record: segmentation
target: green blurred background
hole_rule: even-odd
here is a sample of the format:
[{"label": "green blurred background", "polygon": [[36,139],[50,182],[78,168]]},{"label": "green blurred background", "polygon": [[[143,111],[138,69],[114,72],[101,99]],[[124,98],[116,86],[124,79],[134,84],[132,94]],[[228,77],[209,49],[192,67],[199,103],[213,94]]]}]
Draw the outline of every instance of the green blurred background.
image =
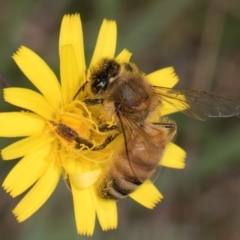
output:
[{"label": "green blurred background", "polygon": [[[147,73],[168,66],[174,66],[181,80],[177,87],[185,89],[194,89],[214,91],[240,99],[240,0],[153,0],[149,1],[141,0],[124,1],[120,0],[45,0],[33,1],[27,0],[15,1],[0,0],[0,70],[11,86],[33,87],[16,66],[11,57],[20,45],[25,45],[40,55],[54,70],[59,76],[58,42],[60,23],[64,14],[79,12],[82,20],[87,61],[89,62],[101,23],[104,18],[117,20],[118,28],[118,52],[125,47],[133,53],[132,61],[136,63],[141,70]],[[153,210],[149,210],[129,199],[118,202],[119,225],[116,231],[101,232],[98,222],[92,239],[124,239],[139,240],[148,239],[181,240],[216,239],[240,240],[240,118],[210,119],[206,122],[200,122],[180,114],[176,114],[170,117],[178,123],[178,134],[176,143],[185,149],[188,153],[186,170],[178,170],[163,168],[156,184],[164,196],[164,200]],[[0,238],[11,240],[64,240],[87,239],[87,237],[78,236],[75,227],[72,197],[62,180],[48,202],[33,216],[21,224],[17,223],[11,212],[22,196],[13,199],[1,189],[0,194]],[[2,182],[16,161],[0,161],[0,182]],[[3,102],[0,92],[0,111],[11,111],[16,108]],[[12,139],[0,139],[1,148],[13,141]]]}]

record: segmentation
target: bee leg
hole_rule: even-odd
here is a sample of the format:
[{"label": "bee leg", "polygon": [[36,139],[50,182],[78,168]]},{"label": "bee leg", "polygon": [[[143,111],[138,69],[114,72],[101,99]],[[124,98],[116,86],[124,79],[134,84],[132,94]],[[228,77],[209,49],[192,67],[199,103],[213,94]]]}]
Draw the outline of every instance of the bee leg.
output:
[{"label": "bee leg", "polygon": [[88,82],[87,80],[78,90],[75,95],[74,94],[73,100],[75,100],[80,92],[83,91],[84,91],[85,88]]},{"label": "bee leg", "polygon": [[88,105],[92,105],[103,104],[104,100],[105,99],[85,99],[83,100],[85,104],[86,103]]},{"label": "bee leg", "polygon": [[98,127],[98,130],[101,132],[106,132],[116,130],[119,128],[115,125],[110,126],[107,124],[102,124],[102,125]]},{"label": "bee leg", "polygon": [[158,123],[153,123],[154,125],[161,126],[168,130],[168,133],[171,134],[175,133],[177,129],[177,125],[176,124],[171,122],[165,123],[160,122]]},{"label": "bee leg", "polygon": [[84,139],[80,137],[79,136],[74,139],[76,143],[76,149],[80,149],[80,147],[84,145],[85,146],[89,148],[92,148],[92,151],[96,151],[104,149],[107,145],[111,143],[119,134],[114,134],[116,135],[111,135],[107,137],[103,143],[93,148],[93,144],[91,142]]},{"label": "bee leg", "polygon": [[78,136],[76,137],[74,138],[76,139],[74,139],[77,144],[76,143],[76,148],[79,149],[80,149],[82,145],[84,145],[89,148],[92,148],[93,146],[93,144],[91,142],[84,139]]},{"label": "bee leg", "polygon": [[92,150],[95,151],[102,150],[103,149],[115,139],[119,134],[114,134],[116,135],[112,135],[108,136],[102,144],[93,148]]},{"label": "bee leg", "polygon": [[162,127],[167,128],[171,129],[171,128],[175,129],[176,128],[176,124],[174,123],[152,123],[155,125],[164,126]]},{"label": "bee leg", "polygon": [[[103,149],[116,138],[119,134],[120,133],[116,133],[113,135],[108,136],[103,143],[98,146],[94,147],[93,143],[92,142],[81,137],[80,137],[78,133],[71,128],[66,125],[62,123],[57,123],[53,121],[50,121],[51,124],[56,127],[55,132],[62,138],[69,142],[73,142],[75,143],[75,147],[76,149],[87,148],[91,149],[91,147],[93,151],[101,150]],[[109,128],[107,124],[104,126],[103,124],[102,128],[104,133],[105,130],[105,132],[109,131],[114,130],[118,127],[114,125],[110,127]]]}]

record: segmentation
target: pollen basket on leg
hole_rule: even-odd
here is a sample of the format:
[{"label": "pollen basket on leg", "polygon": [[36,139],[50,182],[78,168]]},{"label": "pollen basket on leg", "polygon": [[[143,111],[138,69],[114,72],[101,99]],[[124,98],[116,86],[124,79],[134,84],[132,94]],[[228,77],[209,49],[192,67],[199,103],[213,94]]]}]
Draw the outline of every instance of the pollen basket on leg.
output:
[{"label": "pollen basket on leg", "polygon": [[91,113],[85,105],[85,104],[77,100],[73,100],[70,104],[66,105],[60,109],[56,116],[54,120],[48,122],[49,127],[54,133],[58,141],[57,147],[57,151],[61,151],[61,156],[68,156],[67,159],[73,159],[73,161],[79,161],[84,162],[91,165],[94,163],[105,163],[110,159],[112,155],[112,151],[106,148],[109,143],[114,140],[116,134],[111,133],[107,132],[103,132],[99,131],[97,117],[92,115]]}]

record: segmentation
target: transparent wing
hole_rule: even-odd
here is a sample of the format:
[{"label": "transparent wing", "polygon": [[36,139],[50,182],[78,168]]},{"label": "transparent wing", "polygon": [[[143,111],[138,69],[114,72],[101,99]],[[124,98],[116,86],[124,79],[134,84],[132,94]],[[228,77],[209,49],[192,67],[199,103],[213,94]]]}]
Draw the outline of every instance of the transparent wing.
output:
[{"label": "transparent wing", "polygon": [[195,90],[180,90],[161,87],[154,86],[154,92],[162,103],[172,107],[181,112],[191,117],[195,118],[199,120],[205,120],[210,117],[223,117],[240,116],[240,101],[236,99],[212,92],[201,91]]},{"label": "transparent wing", "polygon": [[[138,126],[138,124],[134,122],[123,114],[118,114],[118,115],[122,129],[123,137],[124,135],[124,140],[126,155],[125,155],[133,174],[138,180],[142,182],[150,178],[151,179],[156,176],[157,176],[160,169],[159,164],[165,146],[162,145],[162,139],[153,140],[152,135],[158,134],[157,130],[154,127],[151,132],[145,130],[146,125],[142,126]],[[160,131],[159,135],[161,135]]]}]

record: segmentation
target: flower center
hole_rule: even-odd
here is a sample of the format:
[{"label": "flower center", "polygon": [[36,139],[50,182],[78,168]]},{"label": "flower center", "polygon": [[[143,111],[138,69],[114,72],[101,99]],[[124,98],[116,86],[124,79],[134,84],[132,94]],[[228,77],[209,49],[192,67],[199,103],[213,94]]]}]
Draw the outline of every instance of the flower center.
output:
[{"label": "flower center", "polygon": [[48,124],[58,140],[57,149],[61,151],[61,155],[64,154],[66,160],[66,156],[70,156],[70,158],[75,160],[79,160],[86,163],[91,165],[94,163],[106,163],[111,157],[114,151],[107,145],[112,141],[114,141],[114,139],[117,134],[112,132],[100,132],[97,119],[98,117],[93,116],[84,103],[78,100],[75,100],[61,108],[56,115],[55,121],[49,121]]}]

